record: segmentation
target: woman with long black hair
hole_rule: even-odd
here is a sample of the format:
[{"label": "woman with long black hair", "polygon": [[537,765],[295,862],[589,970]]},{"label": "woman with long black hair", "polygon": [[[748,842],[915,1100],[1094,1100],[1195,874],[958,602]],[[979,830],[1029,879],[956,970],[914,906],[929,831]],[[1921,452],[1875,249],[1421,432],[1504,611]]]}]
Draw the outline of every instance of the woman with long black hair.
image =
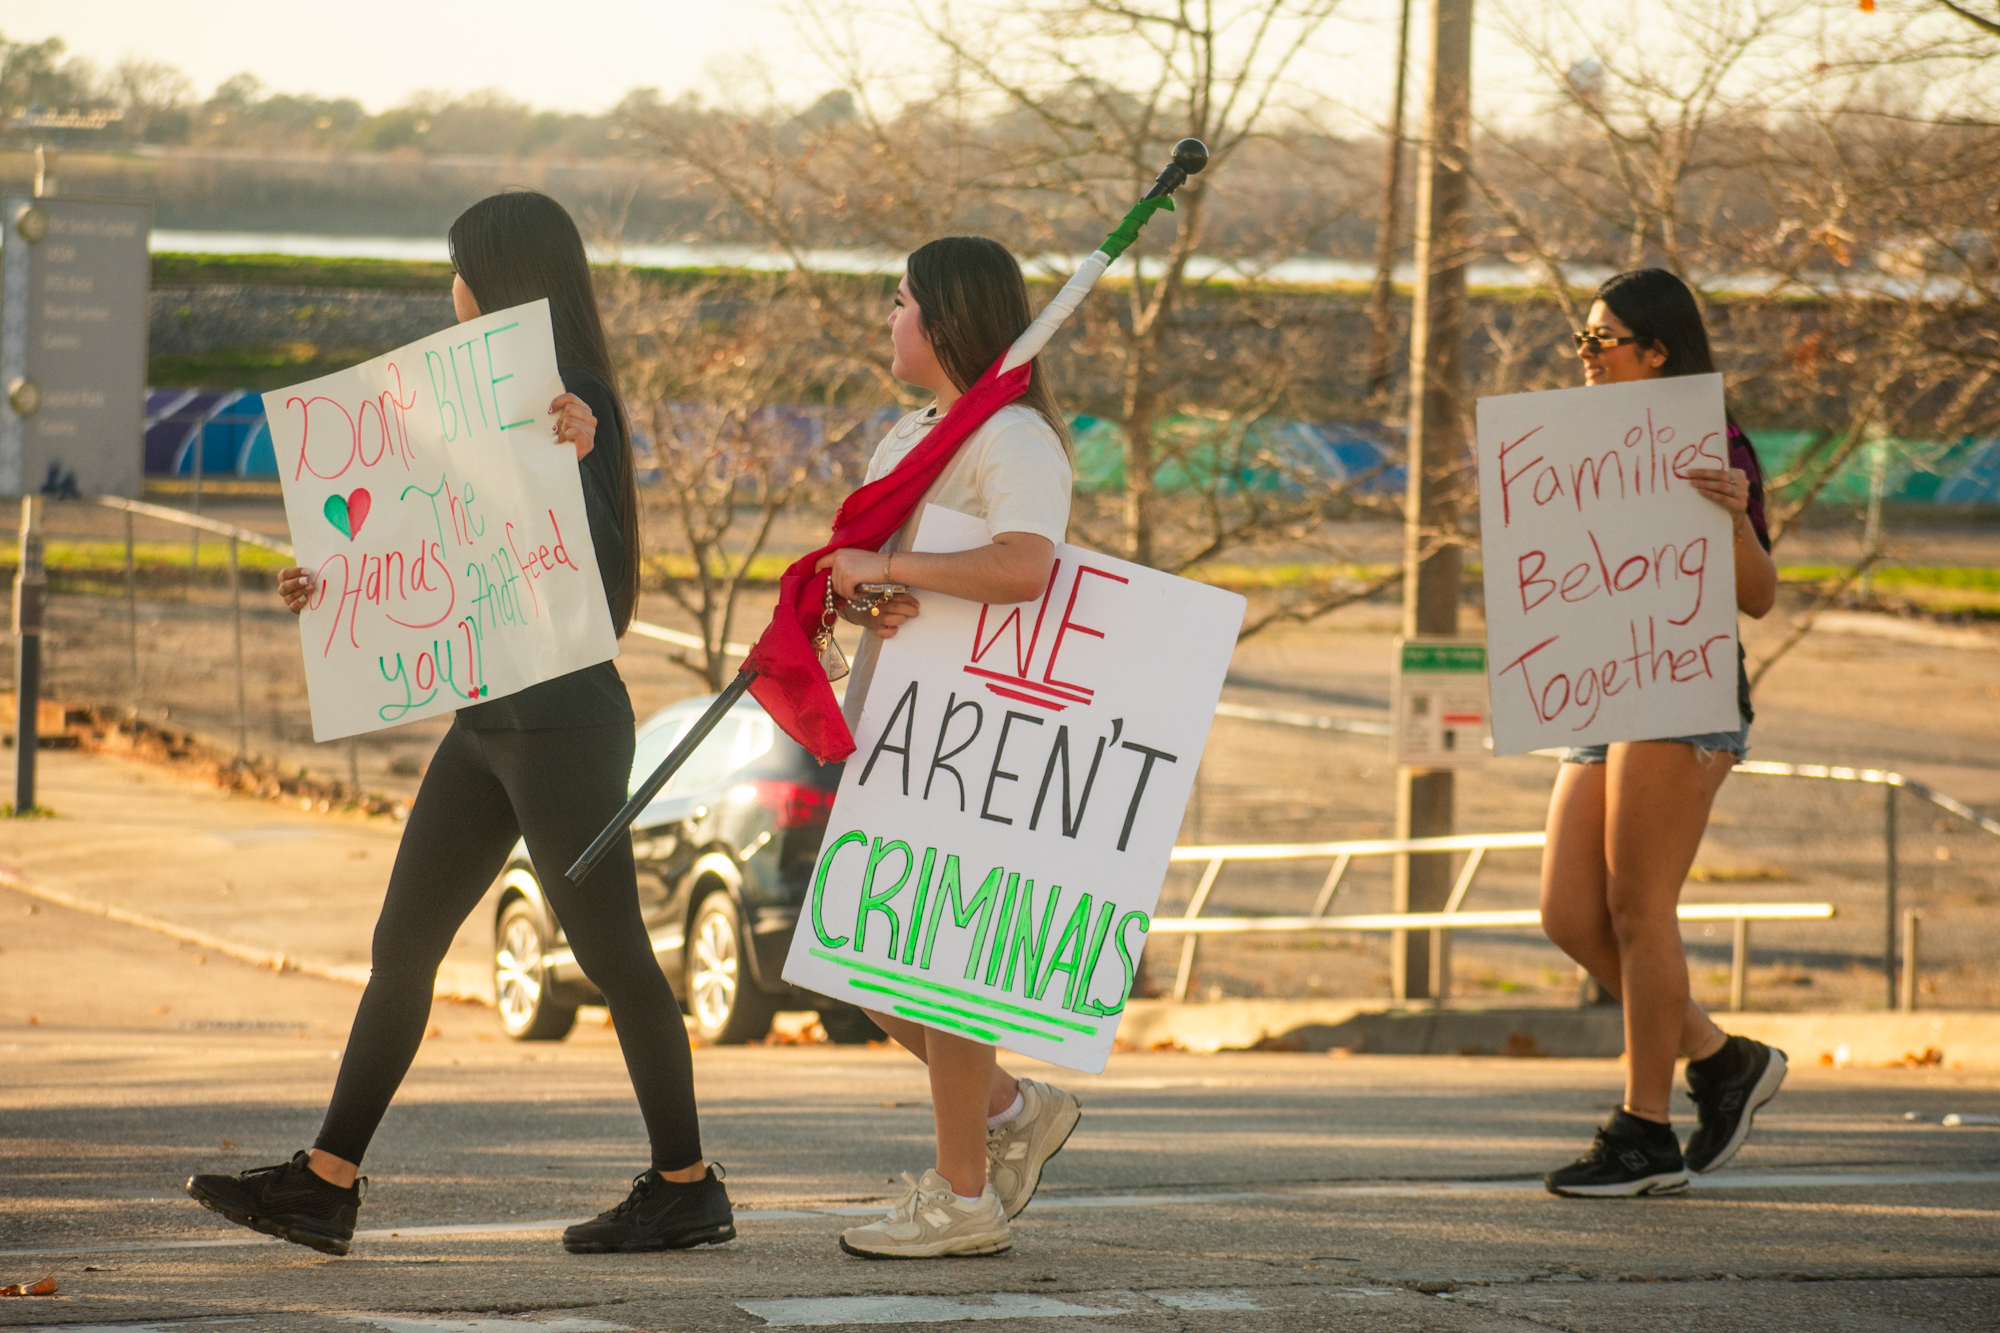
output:
[{"label": "woman with long black hair", "polygon": [[[455,933],[497,876],[517,839],[523,839],[579,963],[606,998],[650,1139],[651,1161],[621,1205],[564,1233],[565,1248],[586,1253],[683,1248],[733,1239],[733,1213],[719,1176],[702,1161],[689,1044],[675,997],[654,956],[640,911],[631,845],[621,839],[582,889],[562,873],[626,800],[634,743],[634,713],[615,664],[607,661],[461,711],[430,762],[407,821],[373,940],[372,965],[317,1143],[287,1163],[232,1175],[199,1175],[186,1183],[191,1196],[236,1223],[335,1255],[348,1252],[363,1188],[358,1164],[424,1038],[437,969]],[[537,191],[513,191],[484,199],[460,216],[450,230],[454,310],[460,322],[545,297],[549,301],[559,373],[567,391],[551,403],[555,442],[575,449],[594,553],[614,625],[622,636],[636,610],[640,564],[637,490],[626,415],[620,402],[581,237],[562,205]],[[279,593],[296,615],[318,594],[310,571],[291,567],[281,572]]]},{"label": "woman with long black hair", "polygon": [[[1685,1190],[1690,1174],[1715,1170],[1733,1157],[1749,1133],[1754,1112],[1776,1094],[1786,1074],[1785,1053],[1745,1037],[1725,1035],[1692,999],[1677,914],[1679,894],[1704,834],[1712,803],[1734,765],[1745,756],[1753,712],[1739,644],[1738,683],[1739,727],[1731,731],[1572,748],[1564,752],[1550,805],[1542,881],[1542,919],[1547,934],[1612,996],[1623,999],[1627,1062],[1625,1097],[1581,1159],[1546,1176],[1549,1191],[1570,1196],[1625,1196]],[[1575,345],[1591,386],[1716,371],[1699,306],[1683,281],[1663,269],[1642,269],[1616,275],[1602,285]],[[1756,619],[1775,603],[1777,580],[1765,521],[1762,471],[1748,436],[1727,420],[1728,468],[1688,470],[1692,485],[1731,516],[1737,608]],[[1684,1152],[1671,1126],[1669,1107],[1676,1059],[1683,1056],[1699,1122]]]}]

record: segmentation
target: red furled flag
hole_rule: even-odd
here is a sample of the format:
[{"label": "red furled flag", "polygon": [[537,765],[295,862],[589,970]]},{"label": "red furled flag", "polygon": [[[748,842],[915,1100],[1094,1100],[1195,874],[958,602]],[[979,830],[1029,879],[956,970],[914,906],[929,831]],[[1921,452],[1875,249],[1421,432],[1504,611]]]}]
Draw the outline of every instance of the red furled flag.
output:
[{"label": "red furled flag", "polygon": [[823,762],[845,759],[856,747],[813,644],[822,623],[827,573],[814,569],[821,556],[841,548],[877,550],[904,525],[934,481],[955,456],[961,444],[1001,408],[1021,396],[1030,385],[1032,362],[1002,373],[1003,356],[957,400],[923,440],[889,474],[854,491],[836,513],[829,543],[792,563],[781,577],[778,602],[772,621],[751,652],[746,666],[758,674],[749,689],[779,727]]}]

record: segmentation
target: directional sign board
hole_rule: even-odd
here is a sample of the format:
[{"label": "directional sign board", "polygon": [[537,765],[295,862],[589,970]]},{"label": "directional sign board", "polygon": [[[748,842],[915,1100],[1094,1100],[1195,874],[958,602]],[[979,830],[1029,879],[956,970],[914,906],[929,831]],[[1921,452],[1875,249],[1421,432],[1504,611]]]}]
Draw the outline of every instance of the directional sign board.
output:
[{"label": "directional sign board", "polygon": [[1469,767],[1488,759],[1488,705],[1486,648],[1483,643],[1446,639],[1410,639],[1398,641],[1395,686],[1395,723],[1398,766],[1426,769]]},{"label": "directional sign board", "polygon": [[142,476],[144,398],[147,356],[150,206],[143,203],[9,196],[4,200],[5,236],[0,261],[0,355],[0,494],[139,496]]}]

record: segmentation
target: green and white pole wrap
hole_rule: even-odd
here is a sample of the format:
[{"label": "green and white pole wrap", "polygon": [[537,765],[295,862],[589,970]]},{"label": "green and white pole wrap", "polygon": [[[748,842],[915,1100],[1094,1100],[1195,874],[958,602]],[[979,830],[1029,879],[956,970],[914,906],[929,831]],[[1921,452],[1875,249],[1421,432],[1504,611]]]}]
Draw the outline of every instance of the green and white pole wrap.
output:
[{"label": "green and white pole wrap", "polygon": [[1117,226],[1085,261],[1010,348],[1000,368],[1003,374],[1025,364],[1039,354],[1082,302],[1111,264],[1136,240],[1141,229],[1158,210],[1174,211],[1171,195],[1162,195],[1141,200],[1132,207]]}]

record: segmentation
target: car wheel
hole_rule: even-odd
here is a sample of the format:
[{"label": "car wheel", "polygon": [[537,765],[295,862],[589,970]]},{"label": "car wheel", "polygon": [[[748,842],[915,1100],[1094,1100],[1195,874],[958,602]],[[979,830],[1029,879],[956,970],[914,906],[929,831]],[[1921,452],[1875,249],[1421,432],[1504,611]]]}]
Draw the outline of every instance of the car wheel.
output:
[{"label": "car wheel", "polygon": [[749,975],[743,949],[740,922],[735,903],[727,891],[714,891],[702,900],[696,914],[686,949],[686,1000],[700,1038],[712,1044],[729,1045],[758,1040],[769,1032],[776,1009],[775,999],[763,993]]},{"label": "car wheel", "polygon": [[507,904],[497,925],[494,965],[496,1004],[505,1031],[510,1038],[525,1041],[555,1041],[565,1038],[575,1024],[577,1006],[557,1003],[552,979],[545,959],[549,946],[538,914],[527,900],[516,898]]},{"label": "car wheel", "polygon": [[843,1004],[821,1012],[821,1022],[831,1043],[846,1045],[861,1045],[874,1041],[887,1040],[886,1034],[863,1009]]}]

